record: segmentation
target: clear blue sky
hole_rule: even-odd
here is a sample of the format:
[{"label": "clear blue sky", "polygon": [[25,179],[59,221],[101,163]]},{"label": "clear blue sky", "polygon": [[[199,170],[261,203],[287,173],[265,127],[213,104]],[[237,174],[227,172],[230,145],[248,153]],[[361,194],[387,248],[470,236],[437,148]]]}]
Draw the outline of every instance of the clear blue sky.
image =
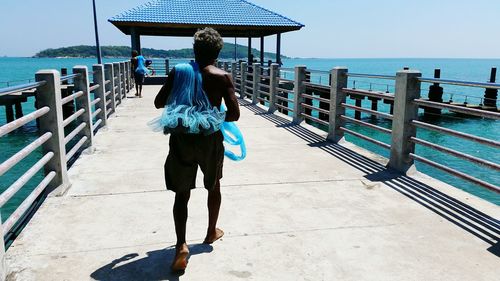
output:
[{"label": "clear blue sky", "polygon": [[[252,0],[256,4],[285,15],[306,25],[301,31],[283,34],[283,54],[296,57],[353,58],[391,57],[492,58],[500,58],[500,0],[418,0],[414,1],[394,0]],[[48,1],[32,0],[10,0],[2,3],[0,56],[30,56],[45,48],[85,44],[94,44],[94,37],[91,0],[52,0]],[[101,44],[106,45],[130,45],[130,39],[109,23],[106,19],[147,1],[145,0],[97,0]],[[143,47],[167,49],[191,47],[191,38],[144,37],[141,42]],[[266,46],[270,52],[275,50],[275,38],[268,37]],[[239,43],[246,44],[246,39],[238,39]],[[253,46],[259,46],[256,39]],[[231,43],[235,39],[226,39]]]}]

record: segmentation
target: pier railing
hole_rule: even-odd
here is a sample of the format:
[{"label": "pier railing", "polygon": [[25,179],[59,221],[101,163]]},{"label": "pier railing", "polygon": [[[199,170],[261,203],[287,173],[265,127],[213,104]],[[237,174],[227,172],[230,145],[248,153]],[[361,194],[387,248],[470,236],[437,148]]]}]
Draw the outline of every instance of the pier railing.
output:
[{"label": "pier railing", "polygon": [[[8,123],[0,127],[0,138],[33,121],[37,122],[39,129],[39,137],[32,141],[22,149],[0,164],[0,177],[35,151],[42,148],[42,157],[0,195],[0,208],[15,196],[26,184],[32,178],[43,169],[44,177],[25,200],[17,208],[1,225],[2,237],[4,239],[11,234],[16,225],[20,224],[33,204],[42,197],[49,194],[56,195],[63,195],[70,185],[67,174],[69,162],[73,160],[85,149],[91,149],[96,132],[101,128],[107,125],[107,120],[116,110],[116,106],[122,103],[133,84],[131,77],[129,62],[116,62],[103,65],[99,64],[92,67],[93,81],[89,81],[90,74],[86,66],[74,66],[72,74],[63,76],[56,70],[42,70],[35,74],[35,82],[6,88],[0,88],[0,96],[8,95],[30,90],[36,90],[36,110],[18,119]],[[74,106],[74,112],[68,116],[64,116],[62,108],[67,105]],[[60,94],[63,88],[71,88],[72,92],[64,97]],[[4,251],[0,250],[1,258]]]},{"label": "pier railing", "polygon": [[[304,66],[298,66],[294,68],[280,68],[276,63],[267,68],[263,68],[257,62],[250,67],[245,61],[239,66],[233,62],[231,67],[236,89],[240,94],[240,98],[248,98],[255,104],[259,103],[268,107],[271,113],[277,111],[292,117],[294,123],[308,122],[328,132],[327,139],[333,142],[338,142],[344,139],[345,134],[367,141],[387,151],[389,158],[388,167],[405,174],[417,161],[493,191],[500,192],[500,186],[475,177],[417,154],[415,150],[415,144],[479,165],[497,173],[500,169],[500,164],[468,154],[417,137],[417,130],[427,130],[469,141],[477,145],[484,145],[500,150],[500,141],[477,136],[436,125],[421,117],[423,112],[431,114],[437,110],[439,114],[443,110],[486,119],[500,120],[500,114],[496,108],[480,109],[432,101],[421,97],[421,87],[422,83],[445,84],[466,87],[476,87],[494,90],[500,89],[500,84],[463,81],[429,78],[422,78],[420,72],[408,69],[397,72],[395,76],[369,74],[349,73],[347,68],[337,67],[328,72],[309,70]],[[373,82],[369,83],[369,89],[356,89],[356,78],[366,78],[392,82],[395,86]],[[366,130],[356,130],[356,125],[386,136],[386,142],[365,134]],[[383,126],[362,119],[361,114],[367,114],[377,120],[383,120],[390,126]],[[314,75],[328,77],[328,85],[322,83],[321,78],[311,82]],[[388,105],[389,109],[378,109],[379,100]],[[363,99],[368,99],[371,103],[371,108],[363,107]],[[385,90],[373,90],[372,85],[382,85]],[[354,101],[348,103],[348,98]],[[394,92],[389,92],[392,87]]]}]

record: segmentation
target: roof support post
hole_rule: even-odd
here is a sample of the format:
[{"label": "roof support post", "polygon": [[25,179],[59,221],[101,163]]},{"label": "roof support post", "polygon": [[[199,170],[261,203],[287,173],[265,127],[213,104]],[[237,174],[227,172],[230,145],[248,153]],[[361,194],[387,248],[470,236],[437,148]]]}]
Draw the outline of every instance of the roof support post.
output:
[{"label": "roof support post", "polygon": [[131,49],[134,50],[138,51],[139,54],[141,54],[141,48],[140,35],[136,29],[137,28],[132,27],[131,30]]},{"label": "roof support post", "polygon": [[253,63],[253,59],[251,58],[252,56],[252,38],[250,37],[248,37],[248,61],[247,59],[248,65],[251,65]]},{"label": "roof support post", "polygon": [[260,39],[260,63],[263,67],[264,65],[264,37],[263,35]]},{"label": "roof support post", "polygon": [[282,65],[281,60],[281,33],[278,33],[277,36],[276,57],[276,63],[280,65],[280,66]]}]

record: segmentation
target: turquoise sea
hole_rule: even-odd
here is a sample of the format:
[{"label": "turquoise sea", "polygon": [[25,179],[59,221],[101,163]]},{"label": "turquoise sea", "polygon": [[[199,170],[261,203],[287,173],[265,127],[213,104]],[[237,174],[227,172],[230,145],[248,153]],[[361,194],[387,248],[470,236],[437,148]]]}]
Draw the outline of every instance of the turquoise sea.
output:
[{"label": "turquoise sea", "polygon": [[[350,72],[376,74],[395,75],[396,71],[406,66],[422,71],[424,77],[432,77],[434,68],[440,68],[442,78],[484,82],[488,80],[491,67],[500,66],[500,59],[286,59],[283,66],[289,68],[299,65],[305,65],[310,69],[327,71],[336,66],[347,66]],[[96,59],[64,58],[57,59],[45,58],[0,58],[0,88],[32,81],[37,70],[50,69],[71,68],[76,65],[85,65],[90,68]],[[460,116],[451,113],[447,114],[432,123],[445,127],[495,140],[500,140],[500,122]],[[420,130],[417,137],[442,145],[500,164],[500,151],[491,147],[474,144],[470,142],[442,134]],[[445,154],[417,146],[417,154],[459,170],[494,184],[500,185],[500,173],[482,167]],[[429,175],[491,202],[500,206],[500,195],[485,189],[431,168],[423,164],[417,163],[417,169]],[[0,139],[0,162],[7,159],[37,137],[36,126],[32,123]],[[444,88],[444,100],[451,99],[455,102],[481,103],[485,90],[450,86]],[[41,152],[37,151],[0,178],[0,192],[4,191],[40,157]],[[32,179],[8,204],[0,210],[4,221],[26,197],[43,176],[39,174]],[[359,79],[350,79],[349,86],[353,86],[354,80],[357,88],[394,92],[394,82],[389,80]],[[384,156],[389,156],[386,151],[362,140],[347,136],[348,140]],[[388,137],[372,130],[351,125],[351,128],[376,139],[386,142],[390,141]],[[313,73],[311,81],[323,84],[328,84],[328,74]],[[369,115],[362,114],[362,119],[389,128],[391,123],[380,120],[371,120]],[[22,105],[25,114],[34,110],[33,99]],[[0,126],[6,123],[3,106],[0,110]],[[422,96],[426,97],[429,85],[422,84]],[[389,112],[389,107],[379,102],[379,110]],[[171,66],[188,60],[171,60]],[[124,59],[105,59],[104,62],[120,61]],[[293,74],[284,72],[285,77],[291,79]],[[364,107],[370,107],[369,101],[365,101]],[[157,65],[163,65],[160,60]]]}]

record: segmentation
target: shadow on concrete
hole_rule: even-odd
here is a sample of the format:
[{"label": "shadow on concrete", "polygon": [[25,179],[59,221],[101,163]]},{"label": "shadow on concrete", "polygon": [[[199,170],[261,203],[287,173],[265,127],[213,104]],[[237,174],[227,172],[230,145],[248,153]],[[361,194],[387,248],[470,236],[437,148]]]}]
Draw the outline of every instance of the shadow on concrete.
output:
[{"label": "shadow on concrete", "polygon": [[467,204],[441,192],[438,190],[409,176],[398,173],[377,162],[366,157],[341,145],[326,141],[324,137],[313,132],[282,117],[269,113],[265,110],[244,100],[240,100],[240,105],[260,116],[273,123],[278,127],[283,129],[306,141],[311,146],[322,150],[364,173],[364,177],[371,181],[375,181],[383,183],[389,187],[426,208],[459,227],[491,245],[490,252],[500,257],[498,245],[500,239],[500,221],[478,210]]},{"label": "shadow on concrete", "polygon": [[[175,254],[175,245],[169,248],[148,252],[146,257],[136,260],[132,260],[139,255],[135,253],[128,254],[112,261],[108,264],[98,269],[89,276],[95,280],[113,281],[116,280],[124,281],[147,280],[171,280],[169,281],[179,280],[179,276],[183,274],[174,273],[170,270],[170,266]],[[190,251],[190,256],[213,252],[213,246],[205,244],[196,244],[189,247]]]}]

